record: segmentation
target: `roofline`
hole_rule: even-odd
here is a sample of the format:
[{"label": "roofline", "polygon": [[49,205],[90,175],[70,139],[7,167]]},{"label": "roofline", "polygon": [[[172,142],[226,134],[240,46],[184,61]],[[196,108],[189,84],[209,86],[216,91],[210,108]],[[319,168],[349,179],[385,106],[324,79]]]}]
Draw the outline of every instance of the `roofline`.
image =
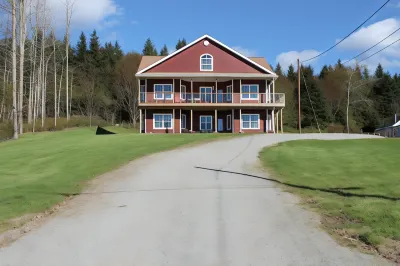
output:
[{"label": "roofline", "polygon": [[205,73],[176,73],[170,72],[172,73],[161,72],[163,73],[150,73],[136,74],[136,77],[169,77],[173,78],[180,77],[211,77],[242,78],[272,78],[276,79],[279,77],[275,74],[268,74],[246,73],[215,73],[211,72]]},{"label": "roofline", "polygon": [[209,39],[235,54],[250,63],[265,71],[270,74],[278,76],[273,71],[269,70],[266,68],[253,61],[247,57],[229,47],[210,36],[206,34],[199,38],[176,51],[169,55],[152,64],[138,72],[137,73],[136,75],[141,74],[157,65],[158,65],[177,54],[183,51],[197,43],[201,40],[205,38],[209,38]]}]

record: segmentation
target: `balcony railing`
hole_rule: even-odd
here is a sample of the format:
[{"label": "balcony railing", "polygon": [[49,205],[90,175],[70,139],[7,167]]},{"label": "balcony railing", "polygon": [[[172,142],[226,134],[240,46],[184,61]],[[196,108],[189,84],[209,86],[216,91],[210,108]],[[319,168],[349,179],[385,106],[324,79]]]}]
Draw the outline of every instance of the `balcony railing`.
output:
[{"label": "balcony railing", "polygon": [[281,104],[279,105],[285,104],[285,93],[192,93],[174,93],[168,92],[158,93],[148,92],[150,93],[141,92],[140,95],[140,103],[155,103],[159,104],[168,103],[177,103],[220,104],[229,104],[227,103],[236,104]]}]

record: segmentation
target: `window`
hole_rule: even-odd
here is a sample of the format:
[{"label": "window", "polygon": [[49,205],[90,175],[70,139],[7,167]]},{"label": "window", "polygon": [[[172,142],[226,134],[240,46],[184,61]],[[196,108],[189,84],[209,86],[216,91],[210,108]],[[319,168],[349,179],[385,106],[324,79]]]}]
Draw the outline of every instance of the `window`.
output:
[{"label": "window", "polygon": [[182,114],[181,121],[181,127],[182,129],[186,129],[186,115],[184,114]]},{"label": "window", "polygon": [[154,99],[172,99],[172,85],[170,84],[155,84],[154,87]]},{"label": "window", "polygon": [[212,101],[213,96],[212,91],[212,87],[200,87],[200,98],[201,102],[204,102],[211,103]]},{"label": "window", "polygon": [[144,96],[146,96],[145,89],[145,85],[140,85],[140,102],[145,102],[146,97]]},{"label": "window", "polygon": [[172,127],[172,114],[154,114],[153,117],[153,121],[154,123],[153,128],[156,129],[171,129]]},{"label": "window", "polygon": [[228,86],[227,87],[226,102],[232,102],[232,85],[230,85]]},{"label": "window", "polygon": [[209,54],[205,54],[200,57],[200,70],[203,71],[213,71],[213,57]]},{"label": "window", "polygon": [[258,85],[242,85],[241,89],[242,91],[241,98],[244,99],[258,99],[258,95],[259,89]]},{"label": "window", "polygon": [[204,130],[211,131],[212,129],[212,116],[200,116],[200,130]]},{"label": "window", "polygon": [[180,98],[186,100],[186,86],[185,85],[181,85],[181,93]]},{"label": "window", "polygon": [[259,129],[259,114],[242,114],[242,129]]},{"label": "window", "polygon": [[227,115],[227,120],[226,124],[227,130],[231,130],[232,121],[231,116],[232,115]]}]

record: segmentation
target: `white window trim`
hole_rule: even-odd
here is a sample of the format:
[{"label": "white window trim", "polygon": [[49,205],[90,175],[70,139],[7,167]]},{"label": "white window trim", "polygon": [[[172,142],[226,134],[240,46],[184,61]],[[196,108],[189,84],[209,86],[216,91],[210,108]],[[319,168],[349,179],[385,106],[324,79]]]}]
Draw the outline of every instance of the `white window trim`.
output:
[{"label": "white window trim", "polygon": [[[260,129],[260,114],[241,114],[241,127],[242,129],[251,130],[255,130]],[[251,121],[249,122],[250,128],[245,128],[243,125],[243,121],[244,123],[243,116],[245,115],[250,115],[248,116],[256,115],[258,118],[258,127],[256,128],[251,128]]]},{"label": "white window trim", "polygon": [[[154,94],[153,98],[157,100],[173,100],[173,84],[154,84],[153,86],[153,90]],[[171,98],[165,98],[164,91],[164,90],[160,93],[162,93],[162,97],[160,98],[156,97],[156,92],[155,90],[156,86],[164,86],[166,85],[170,85],[171,87]]]},{"label": "white window trim", "polygon": [[[257,84],[241,84],[240,90],[241,92],[241,100],[259,100],[259,85]],[[249,94],[249,98],[243,98],[243,93],[244,95],[243,91],[242,90],[243,86],[257,86],[257,98],[250,98],[250,94],[256,94],[254,93],[245,93],[245,94]]]},{"label": "white window trim", "polygon": [[[168,129],[172,129],[173,127],[173,114],[169,113],[153,113],[153,129]],[[166,128],[165,126],[164,128],[164,120],[162,120],[163,127],[158,127],[156,128],[155,125],[155,116],[157,115],[170,115],[171,117],[171,127]]]},{"label": "white window trim", "polygon": [[211,115],[201,115],[199,119],[199,125],[200,131],[203,130],[209,130],[207,129],[202,129],[201,126],[201,118],[204,117],[211,117],[211,123],[210,121],[211,125],[211,129],[210,129],[212,132],[213,128],[213,120]]},{"label": "white window trim", "polygon": [[[226,88],[226,93],[227,93],[226,95],[228,96],[229,95],[230,98],[229,99],[227,98],[227,101],[232,101],[233,91],[233,87],[232,85],[228,85]],[[228,92],[228,89],[230,89],[230,92]]]},{"label": "white window trim", "polygon": [[[200,57],[200,71],[207,71],[205,72],[213,71],[213,56],[211,54],[205,53],[207,54],[202,54]],[[201,61],[203,56],[204,56],[207,55],[211,57],[211,69],[202,69],[202,61]]]},{"label": "white window trim", "polygon": [[213,86],[202,86],[200,87],[199,88],[199,95],[198,93],[199,97],[197,98],[193,98],[196,100],[201,100],[201,96],[203,93],[201,91],[202,88],[211,88],[211,92],[210,93],[206,92],[203,94],[208,95],[208,94],[211,95],[211,103],[213,102],[213,98],[214,92],[213,94],[214,88]]},{"label": "white window trim", "polygon": [[[186,114],[182,114],[181,116],[181,129],[186,129],[187,125],[187,119]],[[182,125],[182,121],[184,120],[185,122],[184,128]],[[184,116],[185,119],[182,119]]]},{"label": "white window trim", "polygon": [[227,130],[231,130],[232,128],[232,118],[230,114],[226,116],[228,117],[226,118],[227,120],[226,124]]},{"label": "white window trim", "polygon": [[[181,85],[180,98],[182,100],[186,100],[187,96],[186,85]],[[183,91],[185,95],[185,98],[182,97]]]}]

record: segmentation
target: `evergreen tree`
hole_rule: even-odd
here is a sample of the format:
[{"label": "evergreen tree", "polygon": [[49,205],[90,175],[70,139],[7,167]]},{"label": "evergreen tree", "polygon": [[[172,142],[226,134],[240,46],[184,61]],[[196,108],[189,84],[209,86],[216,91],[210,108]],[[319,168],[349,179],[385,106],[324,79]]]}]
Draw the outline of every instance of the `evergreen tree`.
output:
[{"label": "evergreen tree", "polygon": [[158,55],[157,51],[153,43],[150,38],[148,38],[145,43],[142,53],[143,55],[154,56]]},{"label": "evergreen tree", "polygon": [[97,68],[98,67],[99,67],[101,62],[100,53],[100,45],[99,38],[97,35],[96,29],[95,31],[94,29],[92,33],[90,36],[89,52],[90,58]]},{"label": "evergreen tree", "polygon": [[183,40],[179,39],[177,44],[176,46],[176,50],[178,50],[185,46],[186,46],[186,42],[185,38],[181,39]]},{"label": "evergreen tree", "polygon": [[324,79],[328,73],[329,71],[328,67],[326,66],[328,65],[324,65],[322,69],[321,70],[319,77],[319,79]]},{"label": "evergreen tree", "polygon": [[167,56],[169,53],[166,45],[164,43],[164,45],[160,52],[160,56]]},{"label": "evergreen tree", "polygon": [[283,76],[283,74],[282,69],[280,64],[278,63],[275,69],[275,73],[279,76]]},{"label": "evergreen tree", "polygon": [[311,126],[318,127],[314,117],[313,107],[314,108],[316,117],[317,117],[320,127],[324,127],[327,121],[329,121],[326,102],[321,90],[318,86],[315,78],[314,77],[313,70],[311,66],[301,68],[305,77],[301,79],[301,86],[302,90],[301,97],[300,102],[301,100],[302,122],[302,126],[305,127]]},{"label": "evergreen tree", "polygon": [[384,71],[382,65],[379,63],[376,69],[375,73],[375,77],[378,78],[382,78],[384,74]]},{"label": "evergreen tree", "polygon": [[370,77],[369,71],[367,67],[365,65],[363,68],[362,77],[364,80],[368,80]]},{"label": "evergreen tree", "polygon": [[340,59],[339,58],[335,67],[337,69],[344,69],[344,65],[342,63]]},{"label": "evergreen tree", "polygon": [[115,53],[115,57],[117,61],[121,59],[122,59],[123,55],[124,55],[120,45],[119,45],[118,41],[115,41],[114,47]]},{"label": "evergreen tree", "polygon": [[288,80],[293,83],[295,83],[297,80],[297,74],[295,73],[294,66],[291,64],[288,69],[287,76]]},{"label": "evergreen tree", "polygon": [[77,44],[75,49],[76,57],[75,55],[76,60],[80,63],[85,63],[87,54],[87,45],[85,33],[81,32],[78,43]]}]

